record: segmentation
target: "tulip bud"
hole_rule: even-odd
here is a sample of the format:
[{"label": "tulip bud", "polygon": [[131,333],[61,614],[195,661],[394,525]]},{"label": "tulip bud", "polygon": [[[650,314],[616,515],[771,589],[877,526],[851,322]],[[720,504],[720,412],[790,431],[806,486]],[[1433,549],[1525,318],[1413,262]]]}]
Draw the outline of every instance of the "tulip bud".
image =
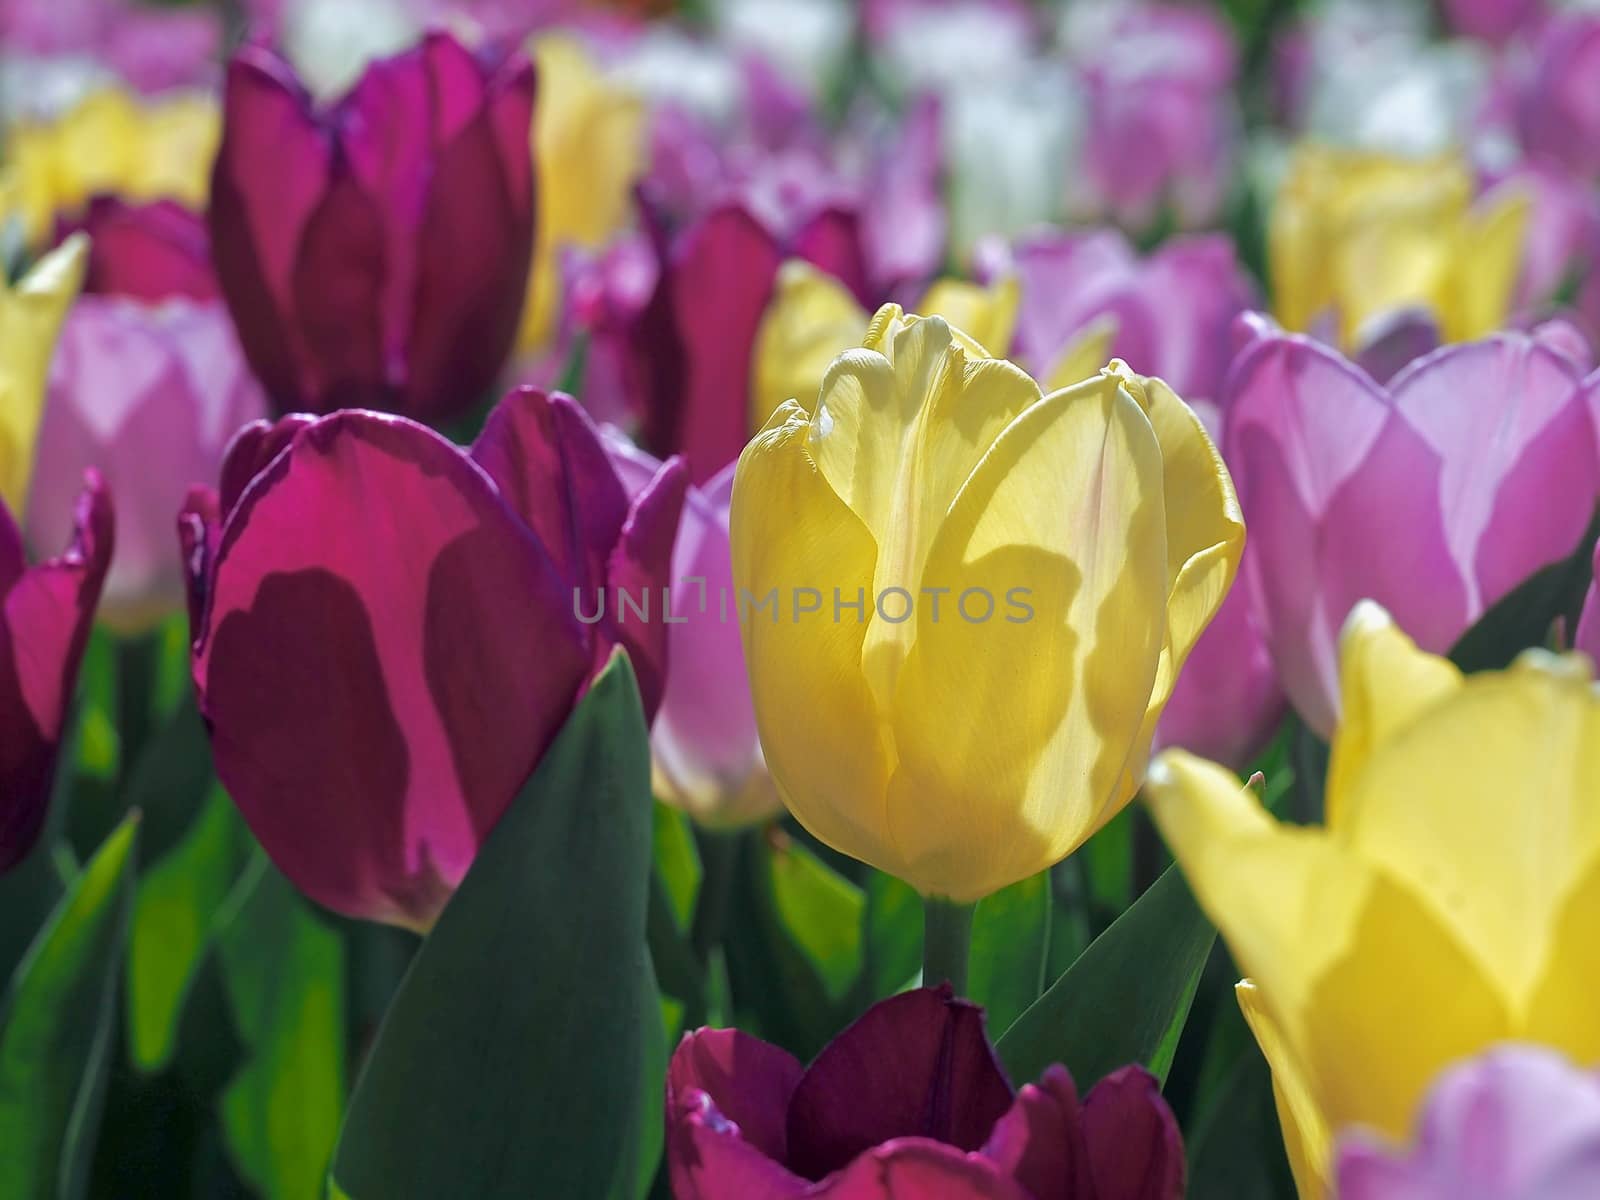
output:
[{"label": "tulip bud", "polygon": [[493,383],[516,335],[533,243],[535,190],[528,139],[534,103],[533,68],[518,55],[497,63],[482,60],[451,37],[437,32],[413,49],[370,66],[349,94],[328,109],[320,109],[283,59],[254,44],[241,50],[229,66],[222,141],[216,161],[209,217],[216,268],[248,359],[280,412],[366,406],[438,422],[474,406]]},{"label": "tulip bud", "polygon": [[1244,540],[1229,477],[1199,422],[1166,385],[1115,365],[1093,378],[1043,397],[1036,382],[939,318],[915,317],[887,305],[873,321],[862,347],[835,360],[812,407],[785,402],[740,458],[732,506],[733,563],[758,726],[770,770],[789,809],[819,840],[911,882],[924,894],[966,903],[1035,873],[1069,853],[1127,802],[1140,779],[1154,728],[1182,661],[1228,591]]},{"label": "tulip bud", "polygon": [[645,604],[665,585],[686,480],[681,462],[669,463],[631,500],[605,455],[598,433],[571,398],[523,390],[502,401],[469,454],[410,420],[362,411],[257,424],[236,437],[223,468],[221,497],[193,496],[181,524],[197,622],[192,669],[221,781],[278,867],[315,901],[350,915],[426,929],[464,875],[479,845],[532,772],[574,705],[618,645],[629,650],[648,714],[659,704],[665,668],[665,623],[629,618],[623,596]]}]

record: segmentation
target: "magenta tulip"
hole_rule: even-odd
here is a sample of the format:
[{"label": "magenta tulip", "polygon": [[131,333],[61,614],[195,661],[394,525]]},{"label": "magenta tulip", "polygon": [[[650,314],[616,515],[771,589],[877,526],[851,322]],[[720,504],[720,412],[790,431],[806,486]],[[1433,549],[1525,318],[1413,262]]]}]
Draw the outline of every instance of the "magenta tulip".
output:
[{"label": "magenta tulip", "polygon": [[[667,653],[660,604],[686,484],[682,463],[669,463],[631,500],[607,458],[598,432],[571,398],[524,389],[500,403],[470,453],[407,419],[358,410],[249,426],[230,447],[219,496],[193,496],[181,523],[198,621],[191,665],[220,778],[274,862],[315,901],[350,915],[426,929],[462,878],[479,845],[529,776],[575,703],[618,645],[629,652],[648,714],[660,703]],[[637,619],[641,603],[658,619]]]},{"label": "magenta tulip", "polygon": [[532,66],[520,55],[497,61],[477,56],[451,37],[437,32],[410,51],[371,65],[347,97],[320,111],[284,59],[255,44],[243,48],[229,65],[222,140],[214,173],[209,219],[217,271],[248,359],[279,411],[371,407],[436,422],[473,407],[493,384],[512,346],[524,295],[534,230],[534,195],[529,133],[535,92]]},{"label": "magenta tulip", "polygon": [[211,263],[209,241],[204,218],[174,201],[166,199],[137,205],[107,194],[94,197],[83,214],[72,222],[58,222],[57,241],[80,229],[91,237],[91,247],[83,293],[119,295],[154,302],[177,296],[204,302],[220,297],[217,281]]},{"label": "magenta tulip", "polygon": [[942,988],[915,989],[877,1003],[831,1042],[807,1069],[785,1051],[736,1029],[702,1029],[685,1036],[671,1059],[667,1083],[667,1159],[673,1191],[678,1200],[1007,1200],[1175,1200],[1183,1194],[1185,1167],[1179,1131],[1153,1077],[1139,1067],[1124,1067],[1099,1082],[1081,1102],[1068,1072],[1058,1065],[1014,1094],[985,1035],[982,1010]]},{"label": "magenta tulip", "polygon": [[1600,72],[1600,12],[1572,11],[1552,17],[1538,34],[1530,59],[1519,81],[1516,100],[1516,118],[1522,144],[1530,154],[1548,157],[1575,173],[1591,178],[1600,173],[1600,104],[1596,100],[1595,80]]},{"label": "magenta tulip", "polygon": [[0,500],[0,872],[9,869],[25,858],[41,834],[55,774],[56,760],[77,675],[112,552],[115,528],[110,498],[100,479],[90,472],[78,499],[70,541],[63,555],[31,567],[25,559],[21,532],[4,502]]},{"label": "magenta tulip", "polygon": [[108,624],[124,631],[139,632],[183,607],[185,575],[172,549],[172,515],[182,505],[189,481],[215,477],[226,444],[240,426],[265,414],[265,397],[244,364],[228,314],[220,301],[199,303],[175,298],[157,306],[115,296],[85,296],[68,313],[52,363],[47,398],[36,449],[26,526],[30,541],[41,546],[60,543],[71,529],[77,484],[86,468],[95,467],[119,502],[119,532],[100,612]]},{"label": "magenta tulip", "polygon": [[1306,722],[1326,737],[1337,719],[1337,637],[1345,618],[1358,599],[1377,599],[1424,649],[1442,654],[1494,603],[1539,569],[1573,552],[1600,497],[1600,473],[1592,408],[1600,391],[1600,376],[1585,377],[1589,349],[1571,327],[1559,323],[1445,347],[1412,362],[1385,386],[1326,346],[1252,316],[1240,319],[1244,345],[1231,370],[1224,397],[1225,449],[1251,535],[1252,554],[1243,571],[1286,692]]},{"label": "magenta tulip", "polygon": [[[729,510],[735,464],[731,464],[703,486],[688,488],[673,555],[668,650],[671,667],[651,735],[658,795],[707,826],[732,827],[768,817],[781,807],[761,752],[743,653],[729,539]],[[607,431],[607,449],[629,494],[640,494],[660,470],[660,463],[614,431]]]},{"label": "magenta tulip", "polygon": [[1549,1048],[1506,1044],[1447,1071],[1432,1088],[1417,1119],[1415,1143],[1410,1148],[1394,1147],[1359,1129],[1342,1137],[1334,1166],[1340,1200],[1587,1200],[1600,1195],[1600,1076],[1575,1066]]}]

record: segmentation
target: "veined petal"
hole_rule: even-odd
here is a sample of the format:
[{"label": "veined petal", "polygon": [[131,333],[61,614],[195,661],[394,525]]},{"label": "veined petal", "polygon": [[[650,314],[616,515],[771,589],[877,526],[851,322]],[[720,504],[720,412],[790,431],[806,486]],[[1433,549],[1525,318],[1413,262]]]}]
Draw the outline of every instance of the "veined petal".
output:
[{"label": "veined petal", "polygon": [[901,759],[889,792],[890,833],[909,866],[905,878],[925,893],[970,901],[1044,868],[1081,843],[1111,801],[1145,714],[1160,650],[1168,585],[1160,452],[1146,414],[1113,376],[1104,375],[1038,401],[1005,429],[955,498],[933,541],[920,585],[924,593],[947,588],[944,613],[918,600],[914,640],[893,697],[894,736]]},{"label": "veined petal", "polygon": [[[890,846],[883,817],[883,799],[894,756],[860,667],[876,556],[872,534],[829,485],[809,451],[810,420],[799,404],[787,401],[743,452],[735,477],[730,528],[734,580],[739,592],[728,600],[741,624],[752,697],[767,759],[786,803],[799,822],[826,844],[887,871],[898,872],[901,862]],[[804,588],[816,589],[817,612],[801,613],[799,601]]]}]

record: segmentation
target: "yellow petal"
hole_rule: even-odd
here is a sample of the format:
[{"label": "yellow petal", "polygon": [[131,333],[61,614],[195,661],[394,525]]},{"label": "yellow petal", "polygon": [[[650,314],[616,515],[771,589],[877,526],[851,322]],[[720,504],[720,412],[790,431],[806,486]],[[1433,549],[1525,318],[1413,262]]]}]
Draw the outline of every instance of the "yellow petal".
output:
[{"label": "yellow petal", "polygon": [[1452,259],[1441,310],[1441,334],[1447,342],[1479,339],[1503,327],[1510,313],[1522,264],[1526,235],[1532,209],[1531,197],[1520,187],[1509,186],[1484,197],[1463,222],[1463,236]]},{"label": "yellow petal", "polygon": [[1102,817],[1107,818],[1131,798],[1143,774],[1155,728],[1187,656],[1216,613],[1235,578],[1245,539],[1244,524],[1230,475],[1199,418],[1162,379],[1138,376],[1118,359],[1109,369],[1144,407],[1161,450],[1166,527],[1167,569],[1170,582],[1161,655],[1140,734],[1123,774],[1122,784]]},{"label": "yellow petal", "polygon": [[752,430],[759,430],[784,400],[797,399],[808,412],[814,410],[824,375],[835,358],[861,343],[870,320],[847,287],[832,276],[801,260],[790,260],[781,267],[773,296],[758,328],[753,355],[750,420]]},{"label": "yellow petal", "polygon": [[1235,995],[1247,1023],[1271,1069],[1275,1103],[1288,1159],[1301,1200],[1319,1200],[1326,1192],[1330,1180],[1329,1157],[1332,1140],[1327,1124],[1310,1090],[1303,1067],[1284,1038],[1253,981],[1246,979],[1236,984]]},{"label": "yellow petal", "polygon": [[1360,855],[1412,889],[1472,954],[1518,1014],[1524,1013],[1553,950],[1552,936],[1568,902],[1600,862],[1600,698],[1590,685],[1582,659],[1535,656],[1520,661],[1512,670],[1468,676],[1449,703],[1435,705],[1374,747],[1344,800],[1340,836]]},{"label": "yellow petal", "polygon": [[20,518],[32,472],[33,453],[44,403],[49,364],[61,325],[81,286],[87,261],[88,239],[79,233],[43,257],[14,288],[0,276],[0,496]]},{"label": "yellow petal", "polygon": [[[867,624],[850,609],[836,610],[835,599],[869,608],[875,551],[869,531],[829,487],[807,447],[811,422],[798,403],[785,403],[741,455],[735,478],[730,517],[733,574],[739,593],[776,605],[745,611],[742,632],[752,695],[766,761],[786,805],[804,827],[832,848],[893,873],[902,867],[887,838],[882,805],[893,756],[859,665]],[[796,590],[815,588],[820,611],[796,613],[813,598]]]},{"label": "yellow petal", "polygon": [[1061,352],[1049,373],[1045,386],[1049,392],[1073,385],[1096,374],[1110,362],[1110,348],[1121,325],[1115,315],[1106,313],[1093,319],[1083,327]]},{"label": "yellow petal", "polygon": [[1325,793],[1325,824],[1330,828],[1341,828],[1353,783],[1375,749],[1440,701],[1455,693],[1461,685],[1461,674],[1449,660],[1419,650],[1379,605],[1364,600],[1348,616],[1340,640],[1340,683],[1342,715],[1333,739]]},{"label": "yellow petal", "polygon": [[[1056,862],[1085,838],[1117,782],[1143,717],[1159,652],[1166,593],[1166,552],[1159,450],[1147,417],[1117,379],[1103,376],[1036,401],[1000,434],[955,498],[933,541],[921,587],[948,589],[940,616],[925,602],[915,609],[916,636],[894,694],[892,721],[901,763],[890,784],[889,831],[907,864],[905,878],[924,893],[971,901]],[[969,589],[995,606],[984,622],[963,618],[958,604]],[[1012,589],[1026,589],[1027,620],[1007,606]],[[957,427],[977,419],[989,405],[970,403]]]},{"label": "yellow petal", "polygon": [[542,346],[552,334],[560,297],[560,250],[566,246],[597,248],[608,242],[627,223],[633,185],[643,171],[645,109],[639,97],[607,80],[577,39],[555,33],[536,39],[531,48],[538,73],[538,98],[532,135],[538,203],[534,258],[519,339],[522,349]]},{"label": "yellow petal", "polygon": [[916,309],[919,313],[943,317],[951,326],[965,331],[990,355],[1004,355],[1012,344],[1021,297],[1020,283],[1009,276],[988,287],[962,280],[942,279],[932,284]]}]

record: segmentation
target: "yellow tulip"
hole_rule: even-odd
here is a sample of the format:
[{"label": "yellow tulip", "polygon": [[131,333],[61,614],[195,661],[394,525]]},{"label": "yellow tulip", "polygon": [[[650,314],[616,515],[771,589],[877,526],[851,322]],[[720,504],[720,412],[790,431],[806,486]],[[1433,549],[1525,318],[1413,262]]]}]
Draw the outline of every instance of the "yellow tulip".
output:
[{"label": "yellow tulip", "polygon": [[30,480],[35,444],[41,419],[50,360],[62,322],[83,281],[89,241],[79,233],[45,256],[13,287],[0,272],[0,496],[20,519]]},{"label": "yellow tulip", "polygon": [[48,238],[57,212],[78,210],[94,193],[109,192],[134,200],[171,198],[197,209],[205,207],[212,164],[220,130],[220,115],[213,99],[187,95],[153,101],[141,101],[118,89],[94,91],[56,121],[19,123],[11,132],[9,150],[15,171],[26,236],[36,246]]},{"label": "yellow tulip", "polygon": [[562,34],[540,37],[531,48],[538,72],[538,94],[532,138],[538,200],[536,244],[518,345],[526,351],[544,345],[553,332],[560,299],[560,249],[565,246],[597,248],[608,242],[627,223],[633,186],[643,170],[645,110],[639,97],[607,81],[578,41]]},{"label": "yellow tulip", "polygon": [[1336,316],[1341,343],[1353,347],[1370,319],[1399,308],[1422,307],[1433,314],[1445,341],[1472,340],[1499,329],[1507,319],[1521,262],[1530,201],[1519,191],[1492,193],[1474,204],[1472,176],[1467,165],[1455,156],[1409,159],[1307,144],[1297,150],[1275,200],[1268,227],[1269,267],[1277,317],[1288,329],[1305,330],[1327,313]]},{"label": "yellow tulip", "polygon": [[1167,386],[1115,363],[1091,379],[1045,396],[1029,376],[937,317],[911,316],[890,304],[874,317],[863,344],[833,361],[814,400],[784,402],[740,457],[734,484],[730,530],[747,665],[762,744],[778,792],[800,823],[828,845],[905,879],[925,895],[965,904],[1039,871],[1069,853],[1126,804],[1142,774],[1153,730],[1177,670],[1231,585],[1244,533],[1230,478],[1196,417]]},{"label": "yellow tulip", "polygon": [[[796,398],[812,404],[828,366],[837,356],[862,343],[871,319],[845,284],[802,259],[784,263],[772,297],[759,325],[752,358],[750,429],[758,432],[783,401]],[[1021,291],[1015,279],[1004,279],[989,287],[953,280],[935,281],[918,306],[918,311],[943,317],[948,323],[970,332],[975,343],[1003,353],[1012,343]],[[1106,362],[1102,353],[1091,368],[1073,379],[1084,378]]]},{"label": "yellow tulip", "polygon": [[1204,908],[1221,930],[1246,979],[1238,988],[1240,1003],[1270,1065],[1286,1147],[1303,1198],[1327,1194],[1331,1142],[1342,1129],[1357,1122],[1404,1141],[1428,1085],[1445,1066],[1507,1038],[1549,1043],[1584,1064],[1600,1060],[1600,1023],[1594,1019],[1593,998],[1600,985],[1600,703],[1586,659],[1529,652],[1508,671],[1462,677],[1448,661],[1421,653],[1376,606],[1365,602],[1351,614],[1341,642],[1342,721],[1334,737],[1323,828],[1280,825],[1229,772],[1176,750],[1153,763],[1145,788],[1157,822]]}]

